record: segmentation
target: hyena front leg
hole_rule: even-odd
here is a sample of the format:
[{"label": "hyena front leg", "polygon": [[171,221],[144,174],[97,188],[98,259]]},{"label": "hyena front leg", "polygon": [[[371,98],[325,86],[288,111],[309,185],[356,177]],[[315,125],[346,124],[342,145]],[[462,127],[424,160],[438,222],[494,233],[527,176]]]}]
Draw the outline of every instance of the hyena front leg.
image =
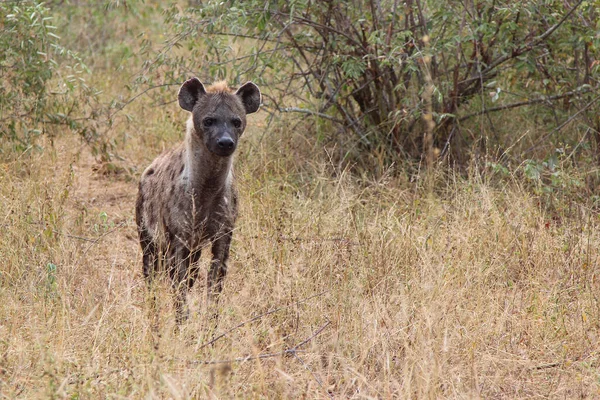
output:
[{"label": "hyena front leg", "polygon": [[182,246],[178,246],[170,251],[170,256],[168,261],[169,265],[169,271],[175,296],[176,323],[179,325],[184,322],[189,318],[189,310],[187,306],[187,293],[191,287],[190,282],[194,283],[190,276],[190,266],[192,265],[190,257],[190,251],[186,248]]},{"label": "hyena front leg", "polygon": [[211,322],[209,330],[215,331],[217,327],[219,314],[218,311],[218,300],[223,288],[223,282],[227,272],[227,262],[229,255],[229,250],[233,232],[229,231],[213,241],[212,248],[212,259],[207,276],[208,317]]},{"label": "hyena front leg", "polygon": [[212,248],[212,259],[207,278],[208,297],[210,301],[216,303],[223,287],[223,281],[227,273],[227,263],[229,256],[229,252],[232,236],[232,232],[228,231],[213,241]]}]

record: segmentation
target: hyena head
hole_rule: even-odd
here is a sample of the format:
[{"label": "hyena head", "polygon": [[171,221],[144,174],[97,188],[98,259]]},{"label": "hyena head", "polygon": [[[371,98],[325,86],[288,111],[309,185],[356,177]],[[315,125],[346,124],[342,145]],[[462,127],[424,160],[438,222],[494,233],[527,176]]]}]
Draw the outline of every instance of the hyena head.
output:
[{"label": "hyena head", "polygon": [[223,81],[207,88],[195,77],[186,81],[181,88],[178,96],[179,104],[183,109],[191,112],[195,132],[210,152],[216,155],[224,157],[232,155],[236,148],[238,141],[246,126],[246,115],[257,111],[261,101],[261,94],[259,89],[253,82],[248,82],[240,87],[234,94]]}]

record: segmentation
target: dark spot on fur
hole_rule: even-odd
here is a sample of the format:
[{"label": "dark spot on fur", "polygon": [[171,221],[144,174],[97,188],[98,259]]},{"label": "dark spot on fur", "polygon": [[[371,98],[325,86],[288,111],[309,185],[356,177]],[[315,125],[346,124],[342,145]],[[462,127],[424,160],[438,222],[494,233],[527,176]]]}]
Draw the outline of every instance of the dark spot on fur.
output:
[{"label": "dark spot on fur", "polygon": [[175,239],[175,235],[171,229],[170,230],[170,226],[164,216],[163,217],[162,224],[167,242],[169,243],[170,249],[176,249],[176,246],[174,245]]},{"label": "dark spot on fur", "polygon": [[155,172],[156,171],[152,168],[150,169],[146,172],[146,176],[150,176],[154,174]]},{"label": "dark spot on fur", "polygon": [[154,215],[154,207],[152,202],[151,201],[148,207],[148,211],[149,217],[153,217]]},{"label": "dark spot on fur", "polygon": [[154,215],[150,215],[149,218],[147,225],[150,226],[154,226],[155,224],[155,222]]},{"label": "dark spot on fur", "polygon": [[182,164],[180,169],[179,174],[182,174],[184,170],[185,166],[186,165]]},{"label": "dark spot on fur", "polygon": [[176,204],[178,204],[178,208],[180,209],[184,209],[186,203],[183,198],[183,197],[182,195],[179,199],[178,203]]}]

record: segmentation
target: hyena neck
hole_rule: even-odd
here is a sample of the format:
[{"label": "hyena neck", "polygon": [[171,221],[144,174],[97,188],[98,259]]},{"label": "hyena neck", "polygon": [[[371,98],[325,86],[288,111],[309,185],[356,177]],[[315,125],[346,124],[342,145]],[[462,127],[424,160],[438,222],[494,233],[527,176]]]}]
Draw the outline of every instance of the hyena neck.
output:
[{"label": "hyena neck", "polygon": [[231,184],[233,156],[225,157],[221,157],[211,153],[202,142],[196,134],[193,125],[191,118],[187,125],[187,129],[185,145],[186,147],[186,164],[187,176],[190,186],[197,195],[201,193],[203,198],[208,198],[211,192],[218,196],[227,186]]}]

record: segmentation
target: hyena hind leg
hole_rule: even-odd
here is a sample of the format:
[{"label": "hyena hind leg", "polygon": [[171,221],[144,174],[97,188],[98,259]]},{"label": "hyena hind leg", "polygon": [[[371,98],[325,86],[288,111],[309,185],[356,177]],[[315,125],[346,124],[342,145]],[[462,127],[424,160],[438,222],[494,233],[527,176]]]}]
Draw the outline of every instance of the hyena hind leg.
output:
[{"label": "hyena hind leg", "polygon": [[147,300],[149,304],[149,316],[152,335],[153,347],[158,350],[161,335],[159,325],[159,318],[157,304],[157,298],[152,286],[153,286],[154,277],[159,267],[160,255],[156,246],[145,230],[140,230],[140,241],[143,254],[142,258],[143,264],[143,274],[147,289]]},{"label": "hyena hind leg", "polygon": [[141,228],[139,233],[141,246],[143,255],[142,257],[143,265],[143,275],[149,287],[152,282],[153,278],[158,268],[159,264],[159,253],[156,245],[148,233],[144,228]]}]

